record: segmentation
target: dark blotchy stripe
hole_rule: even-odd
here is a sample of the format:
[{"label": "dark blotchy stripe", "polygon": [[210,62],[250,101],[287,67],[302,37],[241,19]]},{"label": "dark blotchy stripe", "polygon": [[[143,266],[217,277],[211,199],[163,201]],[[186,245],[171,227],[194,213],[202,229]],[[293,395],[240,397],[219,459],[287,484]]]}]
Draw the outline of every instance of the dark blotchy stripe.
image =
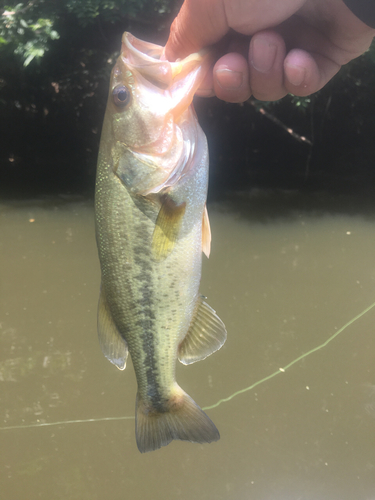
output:
[{"label": "dark blotchy stripe", "polygon": [[135,255],[134,258],[134,262],[138,265],[142,267],[143,271],[147,271],[151,272],[152,271],[152,267],[149,258],[147,259],[144,258],[139,256],[140,255]]},{"label": "dark blotchy stripe", "polygon": [[149,249],[144,246],[136,245],[138,246],[133,247],[134,254],[139,256],[140,255],[144,255],[148,257],[149,259],[150,254]]},{"label": "dark blotchy stripe", "polygon": [[146,241],[144,228],[138,226],[135,231],[139,239],[137,243],[133,248],[134,261],[140,268],[139,272],[134,278],[138,283],[138,291],[142,297],[138,301],[138,306],[140,306],[136,323],[139,329],[142,342],[142,346],[143,350],[146,355],[144,362],[147,385],[147,395],[155,411],[165,411],[165,398],[162,398],[161,389],[156,378],[156,373],[157,369],[156,364],[154,338],[153,334],[155,331],[155,316],[153,310],[153,305],[154,295],[152,287],[152,279],[151,274],[152,270],[151,257],[151,250]]}]

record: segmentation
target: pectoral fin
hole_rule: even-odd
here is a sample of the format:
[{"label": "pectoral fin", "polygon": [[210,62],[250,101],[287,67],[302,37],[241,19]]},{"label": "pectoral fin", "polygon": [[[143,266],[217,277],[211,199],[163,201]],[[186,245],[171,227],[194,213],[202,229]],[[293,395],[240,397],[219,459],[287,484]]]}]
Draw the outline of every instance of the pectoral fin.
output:
[{"label": "pectoral fin", "polygon": [[152,248],[154,256],[156,260],[162,260],[168,256],[172,251],[176,243],[183,217],[185,213],[186,204],[185,202],[178,205],[167,195],[162,196],[162,204],[157,218],[152,240]]},{"label": "pectoral fin", "polygon": [[200,298],[197,307],[195,316],[191,324],[187,335],[179,346],[178,353],[178,358],[180,362],[186,365],[204,359],[211,354],[221,348],[226,339],[227,335],[225,326],[216,313],[209,305]]},{"label": "pectoral fin", "polygon": [[103,353],[108,360],[112,362],[115,366],[121,370],[125,370],[128,353],[127,343],[120,334],[114,322],[105,297],[104,289],[101,287],[98,309],[98,329],[99,343]]},{"label": "pectoral fin", "polygon": [[209,258],[211,247],[211,232],[209,219],[208,215],[207,206],[205,205],[203,216],[202,227],[202,250],[208,259]]}]

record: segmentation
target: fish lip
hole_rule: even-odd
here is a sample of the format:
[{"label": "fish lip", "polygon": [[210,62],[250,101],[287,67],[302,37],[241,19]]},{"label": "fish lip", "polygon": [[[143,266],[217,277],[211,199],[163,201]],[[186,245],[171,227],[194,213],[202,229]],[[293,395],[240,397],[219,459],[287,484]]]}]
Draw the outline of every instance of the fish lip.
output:
[{"label": "fish lip", "polygon": [[[122,39],[122,41],[129,50],[139,55],[143,58],[147,59],[151,62],[155,62],[155,60],[159,60],[161,56],[163,51],[163,47],[140,39],[128,32],[124,32]],[[150,56],[145,50],[149,52],[153,51],[155,54],[155,56]],[[144,47],[143,51],[137,48],[136,45]],[[155,57],[157,53],[160,53],[159,57]]]},{"label": "fish lip", "polygon": [[128,32],[124,32],[122,39],[121,57],[125,64],[136,70],[149,81],[151,79],[160,84],[164,87],[168,87],[173,81],[170,63],[164,60],[160,60],[161,54],[162,56],[163,47],[139,39]]},{"label": "fish lip", "polygon": [[205,48],[198,52],[191,54],[183,59],[173,62],[163,59],[164,51],[164,47],[148,42],[139,39],[130,33],[125,31],[122,38],[122,48],[121,55],[125,63],[135,68],[145,77],[152,78],[153,82],[159,83],[163,88],[168,87],[176,80],[184,77],[195,67],[201,64],[206,59],[212,59],[209,57],[212,52],[209,48]]},{"label": "fish lip", "polygon": [[171,107],[165,111],[171,113],[176,124],[180,121],[184,114],[191,104],[195,93],[202,81],[211,65],[213,54],[212,49],[207,48],[203,49],[199,52],[191,54],[182,60],[171,62],[161,58],[164,50],[161,46],[140,40],[129,33],[125,32],[122,39],[122,47],[121,58],[123,62],[132,71],[136,72],[149,83],[157,88],[167,96]]}]

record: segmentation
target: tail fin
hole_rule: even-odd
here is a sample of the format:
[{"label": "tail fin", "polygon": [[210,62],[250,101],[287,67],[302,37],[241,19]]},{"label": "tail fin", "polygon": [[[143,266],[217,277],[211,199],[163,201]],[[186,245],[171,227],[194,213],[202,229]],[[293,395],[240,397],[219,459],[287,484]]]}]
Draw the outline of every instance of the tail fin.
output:
[{"label": "tail fin", "polygon": [[147,408],[142,399],[139,393],[137,393],[136,406],[136,439],[138,448],[141,453],[155,450],[167,445],[173,440],[186,440],[191,442],[206,443],[217,441],[220,437],[218,430],[211,420],[187,393],[186,393],[177,385],[177,389],[166,407],[166,411],[161,412],[156,410]]}]

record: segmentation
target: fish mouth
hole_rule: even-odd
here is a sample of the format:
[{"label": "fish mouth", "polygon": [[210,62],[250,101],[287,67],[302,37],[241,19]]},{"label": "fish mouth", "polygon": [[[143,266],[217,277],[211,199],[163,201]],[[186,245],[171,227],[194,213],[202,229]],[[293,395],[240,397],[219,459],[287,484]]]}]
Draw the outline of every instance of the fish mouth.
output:
[{"label": "fish mouth", "polygon": [[[179,61],[171,62],[163,58],[164,47],[148,42],[139,39],[125,31],[122,40],[122,48],[120,59],[126,70],[133,74],[140,96],[144,90],[147,94],[154,86],[155,98],[161,105],[155,104],[155,114],[159,123],[157,129],[151,127],[148,134],[148,141],[143,141],[126,146],[139,161],[155,170],[163,171],[165,176],[158,181],[157,186],[152,188],[151,192],[156,192],[174,183],[184,171],[188,159],[194,155],[194,138],[189,136],[194,128],[190,126],[190,122],[195,120],[194,111],[189,109],[195,93],[211,65],[212,59],[212,52],[206,49],[197,53],[192,54]],[[148,103],[151,114],[153,104]],[[147,194],[149,190],[141,193]],[[183,138],[187,135],[188,139]]]},{"label": "fish mouth", "polygon": [[157,92],[163,94],[165,101],[164,124],[158,137],[146,144],[133,145],[133,151],[137,153],[159,157],[168,153],[173,147],[178,127],[185,112],[191,104],[195,93],[206,74],[212,62],[212,51],[206,49],[192,54],[181,60],[175,62],[171,62],[163,58],[164,47],[138,39],[128,32],[124,32],[122,39],[121,61],[132,73],[141,86],[149,84],[157,88]]},{"label": "fish mouth", "polygon": [[157,86],[161,89],[170,89],[185,78],[188,74],[197,70],[203,75],[199,78],[195,78],[197,84],[189,91],[194,93],[197,89],[210,65],[212,52],[208,49],[204,49],[199,52],[191,54],[184,59],[173,62],[164,59],[164,47],[148,42],[139,39],[128,32],[124,32],[122,39],[122,48],[121,55],[125,64],[138,72],[151,83]]}]

